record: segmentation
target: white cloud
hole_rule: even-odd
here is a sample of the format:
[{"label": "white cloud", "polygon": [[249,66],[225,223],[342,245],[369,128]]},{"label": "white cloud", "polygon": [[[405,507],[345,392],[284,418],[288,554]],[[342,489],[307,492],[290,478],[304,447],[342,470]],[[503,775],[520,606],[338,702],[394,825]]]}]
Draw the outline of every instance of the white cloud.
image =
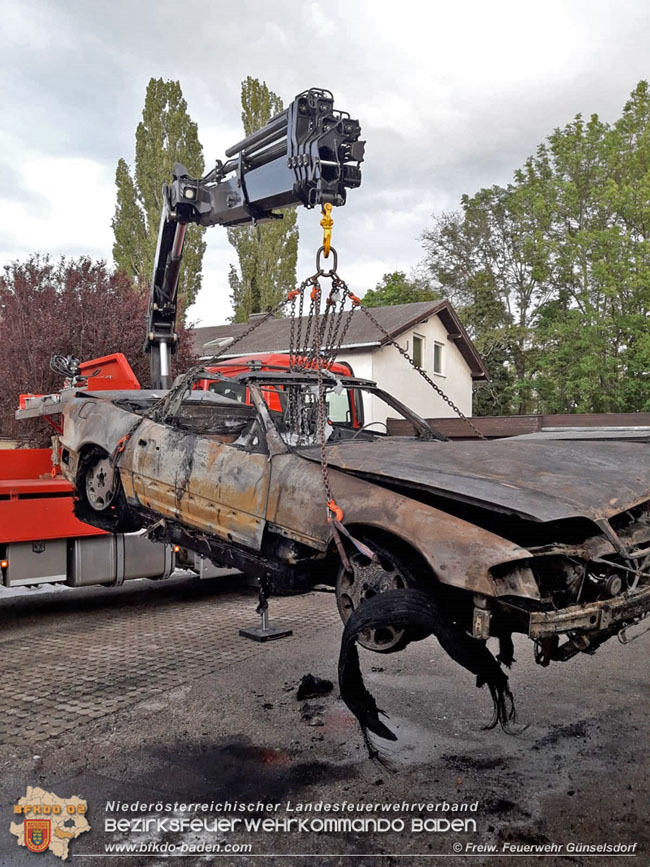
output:
[{"label": "white cloud", "polygon": [[112,232],[110,224],[115,202],[114,174],[105,163],[81,157],[46,157],[36,149],[30,148],[9,159],[3,168],[3,173],[12,183],[0,186],[0,258],[3,263],[36,252],[75,256],[86,254],[99,258],[109,258],[112,245]]}]

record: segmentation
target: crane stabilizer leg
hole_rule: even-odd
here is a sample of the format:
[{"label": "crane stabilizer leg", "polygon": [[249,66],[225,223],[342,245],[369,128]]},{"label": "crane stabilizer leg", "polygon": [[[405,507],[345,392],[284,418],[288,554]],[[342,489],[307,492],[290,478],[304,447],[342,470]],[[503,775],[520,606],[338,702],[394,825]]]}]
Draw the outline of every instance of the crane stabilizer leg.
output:
[{"label": "crane stabilizer leg", "polygon": [[259,600],[256,611],[260,616],[260,625],[255,627],[241,628],[238,633],[242,637],[259,642],[266,642],[292,636],[293,632],[291,629],[276,627],[270,624],[268,616],[268,609],[269,581],[267,576],[264,576],[259,579]]},{"label": "crane stabilizer leg", "polygon": [[227,162],[217,161],[215,168],[199,179],[191,178],[182,164],[175,164],[172,184],[163,186],[163,206],[152,280],[145,349],[151,356],[151,383],[153,388],[168,388],[171,380],[171,356],[176,349],[177,294],[186,224],[235,226],[282,218],[273,209],[299,205],[307,208],[345,205],[347,190],[360,186],[365,142],[359,140],[361,125],[347,113],[334,109],[333,95],[328,91],[314,88],[297,95],[288,108],[274,117],[261,129],[226,150]]}]

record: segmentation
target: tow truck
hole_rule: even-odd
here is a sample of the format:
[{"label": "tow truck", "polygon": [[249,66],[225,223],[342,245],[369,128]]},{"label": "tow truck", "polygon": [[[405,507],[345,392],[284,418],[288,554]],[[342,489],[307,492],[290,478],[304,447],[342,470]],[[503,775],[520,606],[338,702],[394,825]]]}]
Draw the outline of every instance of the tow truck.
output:
[{"label": "tow truck", "polygon": [[[260,129],[226,150],[227,162],[219,161],[202,179],[191,178],[182,164],[175,163],[172,183],[163,185],[163,203],[151,286],[144,351],[150,354],[151,388],[161,391],[171,386],[171,357],[177,346],[178,285],[187,224],[233,227],[283,219],[275,209],[296,206],[323,208],[323,225],[331,225],[330,208],[345,204],[347,189],[359,187],[365,142],[359,140],[360,126],[349,114],[335,109],[332,92],[314,87],[297,95],[290,105]],[[130,578],[167,579],[178,565],[192,569],[201,579],[223,574],[206,559],[172,545],[155,543],[142,534],[110,534],[80,521],[73,514],[73,489],[59,472],[58,418],[63,403],[81,391],[128,390],[141,388],[125,357],[119,353],[81,363],[58,395],[21,395],[17,418],[44,416],[56,431],[52,449],[23,449],[0,452],[0,565],[2,586],[11,587],[61,583],[73,587],[95,584],[118,586]],[[250,369],[288,369],[288,355],[251,356],[210,367],[210,371],[225,375],[244,365]],[[355,424],[363,425],[362,407],[354,407]],[[334,364],[332,372],[350,374],[349,366]],[[219,388],[212,382],[197,387]]]}]

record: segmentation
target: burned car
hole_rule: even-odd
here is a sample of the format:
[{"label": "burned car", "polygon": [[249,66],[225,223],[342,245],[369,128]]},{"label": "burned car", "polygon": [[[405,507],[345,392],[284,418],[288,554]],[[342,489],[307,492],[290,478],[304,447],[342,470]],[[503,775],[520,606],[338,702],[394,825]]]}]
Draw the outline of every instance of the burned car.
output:
[{"label": "burned car", "polygon": [[[161,392],[79,392],[65,406],[61,457],[63,473],[76,488],[78,518],[112,532],[147,527],[152,536],[195,550],[218,564],[269,578],[273,584],[295,586],[326,581],[335,584],[339,612],[349,627],[341,663],[342,689],[363,690],[351,649],[354,640],[377,652],[394,652],[434,631],[447,651],[472,670],[488,637],[500,639],[499,663],[512,662],[512,632],[532,638],[538,663],[568,659],[580,652],[589,652],[650,612],[650,472],[644,443],[511,440],[449,442],[395,398],[368,381],[313,372],[251,372],[229,379],[202,370],[194,378],[205,386]],[[391,436],[386,423],[363,424],[363,403],[409,423],[411,436]],[[337,538],[326,503],[323,474],[324,464],[345,532]],[[366,726],[385,735],[365,697],[365,708],[352,708]],[[441,635],[421,613],[430,603],[452,637]],[[501,702],[507,689],[497,676],[478,671],[477,677],[496,689]],[[324,429],[324,446],[319,441],[319,411]]]}]

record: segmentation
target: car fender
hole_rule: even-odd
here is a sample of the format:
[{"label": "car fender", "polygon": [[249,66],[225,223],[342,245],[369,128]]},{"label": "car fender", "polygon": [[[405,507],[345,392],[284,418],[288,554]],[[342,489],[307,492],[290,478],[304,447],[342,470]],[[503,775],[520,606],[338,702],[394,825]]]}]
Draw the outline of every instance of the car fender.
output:
[{"label": "car fender", "polygon": [[121,439],[131,431],[138,418],[135,414],[121,409],[106,401],[93,398],[80,398],[72,401],[67,405],[63,413],[64,421],[64,431],[60,438],[61,447],[69,453],[68,463],[62,463],[62,470],[68,481],[74,484],[80,455],[89,446],[99,447],[111,455]]},{"label": "car fender", "polygon": [[[366,480],[329,468],[328,475],[334,500],[343,512],[343,524],[353,529],[359,525],[373,527],[396,536],[419,552],[440,582],[490,596],[511,595],[539,598],[538,588],[528,568],[514,568],[506,581],[496,580],[490,568],[506,563],[520,561],[532,556],[528,550],[455,516]],[[308,544],[320,543],[319,548],[332,543],[331,529],[327,521],[326,497],[320,465],[295,455],[275,455],[273,461],[267,516],[274,525],[294,533],[296,538]]]}]

